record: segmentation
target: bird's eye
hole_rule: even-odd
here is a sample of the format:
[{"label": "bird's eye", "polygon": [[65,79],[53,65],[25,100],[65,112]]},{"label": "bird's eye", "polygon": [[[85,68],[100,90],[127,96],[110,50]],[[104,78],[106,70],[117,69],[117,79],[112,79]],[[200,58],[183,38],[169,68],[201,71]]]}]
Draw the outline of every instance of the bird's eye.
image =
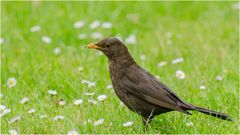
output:
[{"label": "bird's eye", "polygon": [[108,48],[110,47],[110,44],[108,44],[104,45]]}]

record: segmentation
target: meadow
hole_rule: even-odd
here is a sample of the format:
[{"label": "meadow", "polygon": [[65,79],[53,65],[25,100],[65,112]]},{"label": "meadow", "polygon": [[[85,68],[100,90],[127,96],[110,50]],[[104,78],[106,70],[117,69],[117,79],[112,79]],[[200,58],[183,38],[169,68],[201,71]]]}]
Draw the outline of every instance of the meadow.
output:
[{"label": "meadow", "polygon": [[[34,134],[75,134],[79,133],[100,134],[142,134],[146,133],[157,134],[177,133],[188,134],[212,133],[239,134],[239,17],[239,3],[235,2],[38,2],[13,2],[1,1],[1,119],[1,134],[7,133]],[[191,116],[177,112],[166,113],[154,118],[147,131],[143,130],[141,117],[127,109],[119,100],[112,89],[108,69],[108,60],[104,55],[94,50],[86,49],[87,43],[96,42],[106,37],[117,37],[127,44],[128,49],[136,61],[140,65],[157,77],[183,99],[192,104],[229,114],[234,120],[233,122],[225,121],[193,111]],[[186,76],[180,79],[175,75],[180,70]]]}]

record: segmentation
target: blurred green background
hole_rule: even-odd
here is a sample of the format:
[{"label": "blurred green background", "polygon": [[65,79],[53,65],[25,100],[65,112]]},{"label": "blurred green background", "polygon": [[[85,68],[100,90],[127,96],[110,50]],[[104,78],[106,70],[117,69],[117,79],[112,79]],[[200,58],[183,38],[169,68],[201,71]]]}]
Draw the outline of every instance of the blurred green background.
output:
[{"label": "blurred green background", "polygon": [[[235,2],[44,2],[40,1],[28,2],[13,2],[1,1],[1,95],[1,104],[11,109],[11,112],[1,117],[1,133],[8,133],[11,129],[23,134],[38,133],[58,133],[65,134],[75,129],[79,133],[131,133],[137,134],[144,133],[221,133],[239,133],[239,95],[238,91],[239,81],[238,65],[239,61],[239,3]],[[169,113],[156,117],[150,125],[148,131],[144,132],[140,117],[129,110],[124,106],[119,106],[120,101],[112,90],[105,87],[111,83],[108,71],[108,65],[106,57],[93,50],[85,49],[87,43],[99,41],[91,34],[95,33],[102,34],[102,38],[114,36],[120,37],[124,42],[133,35],[133,45],[128,45],[129,51],[138,63],[156,76],[160,76],[160,80],[168,86],[187,102],[210,109],[225,112],[234,117],[234,122],[224,121],[195,112],[190,116],[176,112]],[[99,94],[107,94],[107,100],[94,105],[88,102],[89,97],[83,93],[94,91],[95,95],[91,98],[96,99]],[[90,30],[89,25],[96,20],[100,22],[110,22],[113,27],[105,29],[100,26]],[[186,76],[185,80],[179,80],[174,76],[177,69],[185,72]],[[18,84],[12,88],[7,87],[7,82],[10,77],[16,78]],[[88,119],[95,121],[104,117],[103,125],[95,126]],[[90,88],[81,82],[83,80],[89,80],[97,85]],[[184,62],[177,64],[171,64],[171,61],[179,57],[183,58]],[[73,104],[74,100],[82,98],[84,103],[79,107]],[[84,26],[78,29],[74,28],[74,24],[79,21],[84,22]],[[60,122],[52,119],[57,115],[62,115],[66,118]],[[41,40],[42,36],[48,36],[52,42],[48,44]],[[51,96],[47,93],[51,88],[58,92],[57,96]],[[9,120],[17,116],[21,116],[21,120],[10,124]],[[25,97],[31,98],[28,104],[21,104],[20,100]],[[133,121],[133,125],[125,128],[122,124],[128,121]],[[40,26],[42,30],[31,32],[32,26]],[[57,105],[60,99],[66,100],[66,105],[62,106]],[[32,107],[37,111],[33,114],[26,113]],[[163,67],[158,67],[158,63],[165,61],[167,65]],[[79,39],[79,34],[85,34],[87,38]],[[216,81],[216,76],[224,77],[222,81]],[[200,85],[206,86],[206,90],[199,90]],[[44,119],[39,118],[44,113],[48,117]],[[194,123],[190,127],[188,123]]]}]

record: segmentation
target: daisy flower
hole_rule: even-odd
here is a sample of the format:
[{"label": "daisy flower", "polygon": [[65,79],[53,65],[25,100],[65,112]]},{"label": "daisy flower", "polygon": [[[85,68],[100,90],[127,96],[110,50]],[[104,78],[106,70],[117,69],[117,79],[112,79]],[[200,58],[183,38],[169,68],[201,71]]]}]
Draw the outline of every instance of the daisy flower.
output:
[{"label": "daisy flower", "polygon": [[49,36],[42,36],[41,39],[44,43],[49,44],[53,41],[52,40]]},{"label": "daisy flower", "polygon": [[8,131],[10,135],[18,135],[18,132],[15,130],[12,129]]},{"label": "daisy flower", "polygon": [[15,117],[11,119],[10,119],[9,123],[13,123],[18,121],[21,120],[21,116],[17,116]]},{"label": "daisy flower", "polygon": [[17,81],[14,77],[10,77],[12,78],[9,78],[7,84],[9,88],[15,87],[17,83]]},{"label": "daisy flower", "polygon": [[176,73],[176,77],[181,80],[184,79],[185,79],[185,73],[181,70],[177,70]]},{"label": "daisy flower", "polygon": [[187,122],[186,125],[188,127],[190,127],[194,125],[193,122]]},{"label": "daisy flower", "polygon": [[164,35],[168,38],[171,38],[173,34],[172,32],[168,32]]},{"label": "daisy flower", "polygon": [[133,125],[133,122],[131,121],[129,122],[123,123],[123,125],[124,127],[128,127]]},{"label": "daisy flower", "polygon": [[77,99],[79,100],[75,100],[74,103],[74,104],[78,106],[82,104],[83,102],[83,100],[81,99]]},{"label": "daisy flower", "polygon": [[87,96],[92,96],[96,93],[91,92],[93,93],[88,92],[84,94]]},{"label": "daisy flower", "polygon": [[65,101],[61,99],[58,103],[60,106],[63,106],[67,103]]},{"label": "daisy flower", "polygon": [[0,38],[0,45],[4,43],[4,39],[2,38]]},{"label": "daisy flower", "polygon": [[4,109],[0,114],[0,118],[5,115],[11,112],[11,109]]},{"label": "daisy flower", "polygon": [[199,88],[201,89],[199,90],[205,90],[207,88],[203,85],[202,84]]},{"label": "daisy flower", "polygon": [[73,131],[70,131],[66,134],[69,135],[79,135],[79,133],[75,130],[71,130]]},{"label": "daisy flower", "polygon": [[49,89],[48,94],[53,95],[57,95],[57,91],[54,90],[50,90]]},{"label": "daisy flower", "polygon": [[81,39],[86,39],[87,37],[87,35],[83,33],[82,33],[78,35],[78,38]]},{"label": "daisy flower", "polygon": [[224,78],[220,76],[216,76],[216,80],[218,81],[222,81],[223,79]]},{"label": "daisy flower", "polygon": [[3,94],[0,94],[0,98],[4,97],[3,96]]},{"label": "daisy flower", "polygon": [[54,49],[54,54],[57,55],[61,53],[61,48],[57,47]]},{"label": "daisy flower", "polygon": [[97,104],[97,101],[92,99],[88,99],[88,102],[93,104]]},{"label": "daisy flower", "polygon": [[174,60],[173,59],[171,63],[174,64],[180,63],[184,61],[184,59],[180,57],[181,58],[178,58]]},{"label": "daisy flower", "polygon": [[100,26],[101,22],[100,24],[100,21],[96,20],[97,21],[93,21],[89,26],[90,29],[95,29]]},{"label": "daisy flower", "polygon": [[97,97],[98,101],[102,101],[106,99],[108,97],[105,95],[100,95]]},{"label": "daisy flower", "polygon": [[26,113],[33,114],[35,111],[35,109],[33,108],[31,109]]},{"label": "daisy flower", "polygon": [[47,117],[44,113],[44,115],[42,115],[41,114],[40,119],[45,119]]},{"label": "daisy flower", "polygon": [[145,60],[146,58],[146,57],[143,53],[140,57],[141,60]]},{"label": "daisy flower", "polygon": [[60,115],[56,115],[58,116],[55,116],[53,120],[56,121],[60,120],[64,120],[64,116]]},{"label": "daisy flower", "polygon": [[85,22],[83,21],[79,21],[75,22],[73,26],[74,26],[74,28],[78,29],[82,28],[85,24]]},{"label": "daisy flower", "polygon": [[136,36],[132,34],[133,35],[129,35],[125,40],[126,44],[136,44],[137,40],[136,41]]},{"label": "daisy flower", "polygon": [[32,27],[31,26],[30,32],[37,32],[41,30],[41,26],[37,25],[36,25]]},{"label": "daisy flower", "polygon": [[113,87],[111,84],[107,85],[106,89],[107,88],[108,89],[112,89]]},{"label": "daisy flower", "polygon": [[163,62],[158,63],[158,67],[162,67],[168,64],[167,63],[166,61],[161,61]]},{"label": "daisy flower", "polygon": [[91,38],[95,39],[99,39],[103,38],[103,35],[99,32],[94,32],[91,34]]},{"label": "daisy flower", "polygon": [[85,69],[81,66],[79,66],[78,68],[78,72],[79,70],[80,72],[84,70]]},{"label": "daisy flower", "polygon": [[25,97],[20,101],[21,104],[25,104],[25,103],[29,102],[30,99]]},{"label": "daisy flower", "polygon": [[240,2],[235,3],[233,4],[233,8],[237,10],[240,9]]},{"label": "daisy flower", "polygon": [[2,105],[0,105],[0,112],[6,109],[6,106]]},{"label": "daisy flower", "polygon": [[112,28],[112,23],[110,22],[103,22],[102,24],[102,28],[103,28],[107,29]]},{"label": "daisy flower", "polygon": [[101,119],[100,119],[96,121],[95,120],[93,124],[94,126],[98,126],[102,124],[103,124],[104,120],[103,118]]}]

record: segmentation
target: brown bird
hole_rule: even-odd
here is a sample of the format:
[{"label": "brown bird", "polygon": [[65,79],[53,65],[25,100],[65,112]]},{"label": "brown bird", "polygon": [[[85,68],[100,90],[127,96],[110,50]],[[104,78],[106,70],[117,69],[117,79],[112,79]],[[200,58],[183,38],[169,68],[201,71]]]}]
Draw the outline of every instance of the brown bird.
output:
[{"label": "brown bird", "polygon": [[186,114],[191,115],[191,113],[187,111],[191,110],[198,111],[202,113],[206,114],[225,120],[232,120],[228,115],[223,113],[210,110],[195,106],[187,103],[178,97],[175,93],[162,83],[155,78],[155,77],[145,70],[138,65],[128,51],[126,45],[116,38],[106,38],[95,44],[90,44],[86,47],[99,50],[103,52],[107,57],[109,61],[109,65],[110,75],[115,92],[122,102],[131,110],[137,113],[142,116],[143,122],[145,126],[157,115],[168,112],[173,111],[177,111],[182,112]]}]

